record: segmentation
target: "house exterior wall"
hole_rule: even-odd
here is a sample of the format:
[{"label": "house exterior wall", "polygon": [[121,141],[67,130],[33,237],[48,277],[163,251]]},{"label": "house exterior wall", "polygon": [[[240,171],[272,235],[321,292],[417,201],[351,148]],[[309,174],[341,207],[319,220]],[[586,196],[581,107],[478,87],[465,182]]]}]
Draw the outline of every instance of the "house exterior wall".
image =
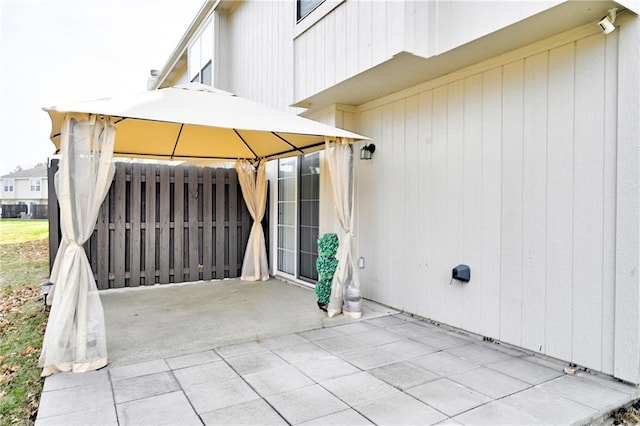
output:
[{"label": "house exterior wall", "polygon": [[519,21],[563,2],[557,0],[515,2],[493,1],[474,2],[470,1],[344,1],[330,13],[296,38],[294,43],[295,91],[296,102],[391,59],[400,52],[407,52],[427,58],[441,54]]},{"label": "house exterior wall", "polygon": [[[640,218],[640,135],[638,18],[629,13],[615,22],[619,29],[605,37],[593,22],[536,40],[469,66],[463,64],[444,74],[359,105],[313,105],[304,116],[371,136],[377,148],[372,161],[355,161],[357,257],[365,257],[365,268],[359,270],[364,296],[396,308],[640,384]],[[302,30],[295,23],[295,2],[244,1],[219,13],[216,32],[220,88],[280,109],[299,112],[290,105],[350,80],[403,52],[436,60],[447,52],[489,35],[500,42],[499,32],[537,14],[573,12],[580,2],[397,2],[333,1],[333,8]],[[320,232],[340,232],[333,214],[330,184],[325,165],[321,160]],[[451,282],[451,269],[462,262],[471,266],[471,283]],[[268,167],[273,203],[277,202],[277,167],[272,162]],[[273,255],[278,231],[274,228],[271,251]],[[615,6],[613,2],[599,2],[597,6]]]},{"label": "house exterior wall", "polygon": [[293,53],[292,49],[295,11],[295,2],[284,1],[268,2],[259,2],[242,3],[227,16],[223,17],[227,30],[228,46],[233,46],[225,50],[228,66],[226,80],[228,85],[225,89],[239,96],[245,97],[272,107],[295,112],[300,110],[288,107],[293,103]]},{"label": "house exterior wall", "polygon": [[[638,84],[619,78],[630,78],[627,62],[637,60],[637,52],[620,57],[619,38],[630,41],[638,30],[637,18],[606,37],[598,31],[580,38],[543,50],[522,51],[522,58],[506,57],[503,64],[458,78],[441,79],[404,97],[391,97],[360,106],[358,131],[371,137],[376,145],[375,161],[357,163],[358,257],[365,257],[367,266],[360,274],[364,296],[418,315],[638,383],[638,289],[637,256],[638,237],[637,212],[624,217],[629,223],[625,255],[615,248],[619,245],[620,191],[634,188],[626,201],[638,208],[638,165],[637,117],[620,122],[620,93]],[[473,278],[469,284],[451,283],[451,269],[459,263],[470,264]],[[615,296],[621,284],[616,264],[622,255],[627,265],[624,286],[632,301]],[[622,158],[617,151],[617,134],[621,123],[629,135],[626,143],[633,154]],[[627,330],[630,345],[620,340],[619,327]],[[624,105],[623,110],[638,112],[637,106]],[[617,304],[625,305],[628,310],[623,314]],[[616,316],[623,315],[626,326]],[[620,167],[629,168],[622,176]]]},{"label": "house exterior wall", "polygon": [[[14,191],[10,192],[4,192],[4,179],[1,179],[0,186],[0,199],[2,204],[14,204],[23,203],[29,206],[31,203],[40,204],[47,204],[48,200],[48,178],[11,178],[14,182]],[[40,191],[31,191],[31,179],[40,179]]]}]

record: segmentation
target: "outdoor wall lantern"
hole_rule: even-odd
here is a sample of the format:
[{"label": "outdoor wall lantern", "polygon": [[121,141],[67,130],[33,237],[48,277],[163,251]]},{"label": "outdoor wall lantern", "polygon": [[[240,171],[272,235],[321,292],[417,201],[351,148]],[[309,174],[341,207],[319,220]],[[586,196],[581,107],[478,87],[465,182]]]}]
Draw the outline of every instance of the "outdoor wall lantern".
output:
[{"label": "outdoor wall lantern", "polygon": [[375,145],[371,143],[372,144],[366,144],[361,148],[360,153],[360,160],[370,160],[372,159],[372,155],[375,151]]},{"label": "outdoor wall lantern", "polygon": [[452,270],[452,280],[458,280],[464,282],[469,282],[471,277],[470,267],[467,265],[462,264],[455,266]]}]

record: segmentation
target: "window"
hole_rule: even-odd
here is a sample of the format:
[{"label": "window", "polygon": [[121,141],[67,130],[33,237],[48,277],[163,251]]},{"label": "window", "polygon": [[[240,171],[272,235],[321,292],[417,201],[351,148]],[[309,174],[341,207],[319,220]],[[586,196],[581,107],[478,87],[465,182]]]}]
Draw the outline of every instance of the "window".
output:
[{"label": "window", "polygon": [[295,193],[296,179],[296,172],[297,158],[286,158],[278,161],[278,194],[277,257],[278,270],[291,275],[295,275],[296,209],[296,197]]},{"label": "window", "polygon": [[12,179],[4,179],[3,186],[4,193],[5,192],[13,192],[14,190],[14,180]]},{"label": "window", "polygon": [[30,188],[31,192],[40,192],[41,188],[41,181],[38,177],[38,179],[31,179],[31,181]]},{"label": "window", "polygon": [[297,21],[300,21],[321,4],[326,0],[297,0],[297,15],[296,17]]},{"label": "window", "polygon": [[189,48],[188,55],[188,70],[191,82],[197,82],[208,85],[213,85],[213,68],[212,64],[213,54],[213,27],[210,21]]},{"label": "window", "polygon": [[296,21],[294,31],[294,40],[318,22],[323,19],[341,5],[345,3],[346,0],[298,0],[296,3]]},{"label": "window", "polygon": [[299,181],[299,222],[298,229],[299,251],[298,255],[299,261],[299,275],[304,278],[314,280],[318,280],[316,265],[318,255],[317,250],[317,243],[319,228],[319,153],[300,156]]},{"label": "window", "polygon": [[208,85],[212,85],[212,61],[210,60],[202,69],[200,74],[201,78],[201,83],[204,84]]},{"label": "window", "polygon": [[306,281],[316,282],[318,277],[316,268],[317,252],[317,241],[319,229],[319,152],[294,158],[280,159],[278,165],[278,191],[277,258],[277,270],[287,274]]}]

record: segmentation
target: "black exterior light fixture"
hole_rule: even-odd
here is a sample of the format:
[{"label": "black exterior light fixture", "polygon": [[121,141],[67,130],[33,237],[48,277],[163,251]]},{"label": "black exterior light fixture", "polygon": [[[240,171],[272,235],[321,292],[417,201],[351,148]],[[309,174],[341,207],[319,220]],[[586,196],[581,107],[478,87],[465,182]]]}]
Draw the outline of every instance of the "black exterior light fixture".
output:
[{"label": "black exterior light fixture", "polygon": [[372,143],[370,144],[366,144],[361,148],[360,153],[360,160],[370,160],[372,159],[372,155],[375,151],[376,146]]}]

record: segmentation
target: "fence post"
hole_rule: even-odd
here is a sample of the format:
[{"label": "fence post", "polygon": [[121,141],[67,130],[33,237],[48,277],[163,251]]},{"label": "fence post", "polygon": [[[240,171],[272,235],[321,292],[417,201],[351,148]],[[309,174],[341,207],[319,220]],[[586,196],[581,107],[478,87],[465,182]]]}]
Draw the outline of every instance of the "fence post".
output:
[{"label": "fence post", "polygon": [[51,271],[59,247],[61,236],[60,225],[59,208],[57,196],[55,189],[55,174],[58,169],[59,163],[59,159],[52,159],[49,163],[47,172],[48,180],[48,213],[49,217],[48,221],[49,227],[49,270]]}]

